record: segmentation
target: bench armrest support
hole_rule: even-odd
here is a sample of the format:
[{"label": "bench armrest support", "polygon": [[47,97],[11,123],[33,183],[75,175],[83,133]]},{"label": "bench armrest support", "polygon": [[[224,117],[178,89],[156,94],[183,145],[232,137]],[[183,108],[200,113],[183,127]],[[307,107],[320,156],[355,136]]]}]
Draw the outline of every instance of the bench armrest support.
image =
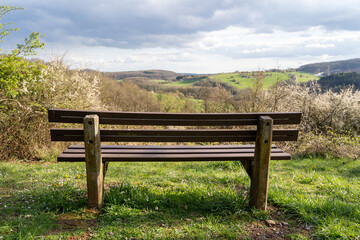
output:
[{"label": "bench armrest support", "polygon": [[255,146],[255,151],[252,174],[250,193],[250,205],[255,207],[257,209],[266,210],[267,204],[268,187],[269,173],[271,150],[272,140],[272,133],[273,119],[267,116],[260,116],[258,120],[257,132]]},{"label": "bench armrest support", "polygon": [[96,115],[88,115],[84,117],[84,132],[85,154],[87,177],[88,199],[88,204],[89,208],[101,208],[103,204],[104,194],[104,164],[102,163],[101,148],[100,134],[99,123],[99,117]]}]

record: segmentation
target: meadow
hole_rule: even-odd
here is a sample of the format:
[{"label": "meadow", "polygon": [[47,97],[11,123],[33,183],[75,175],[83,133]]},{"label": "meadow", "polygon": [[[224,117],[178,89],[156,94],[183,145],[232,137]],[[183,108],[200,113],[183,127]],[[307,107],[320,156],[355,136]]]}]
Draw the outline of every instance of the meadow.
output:
[{"label": "meadow", "polygon": [[271,165],[269,195],[269,210],[265,212],[252,209],[247,206],[250,181],[239,162],[166,163],[111,163],[105,180],[106,184],[105,207],[100,211],[88,210],[86,204],[86,179],[84,163],[24,162],[0,162],[0,239],[230,239],[262,239],[266,237],[273,239],[358,239],[360,235],[360,160],[313,157],[305,157],[287,161],[272,161]]},{"label": "meadow", "polygon": [[[318,80],[319,78],[314,76],[314,75],[309,73],[293,72],[264,72],[263,87],[267,89],[273,86],[277,83],[279,83],[290,80],[292,75],[296,77],[296,82],[307,82],[311,80]],[[236,88],[243,89],[249,88],[253,86],[256,77],[252,75],[256,72],[248,73],[234,73],[218,74],[210,76],[210,79],[224,82]]]},{"label": "meadow", "polygon": [[[256,79],[255,74],[258,72],[235,72],[233,73],[222,73],[211,75],[205,75],[181,78],[180,80],[158,80],[149,78],[145,80],[148,82],[161,84],[164,86],[185,87],[189,87],[197,83],[200,83],[208,79],[212,81],[224,83],[236,89],[243,90],[252,87]],[[263,86],[265,89],[269,89],[277,83],[281,83],[285,81],[293,80],[298,83],[302,83],[311,81],[315,81],[319,80],[319,77],[314,75],[315,74],[301,72],[291,71],[286,71],[282,72],[264,72],[263,81]],[[118,80],[121,82],[124,80]]]}]

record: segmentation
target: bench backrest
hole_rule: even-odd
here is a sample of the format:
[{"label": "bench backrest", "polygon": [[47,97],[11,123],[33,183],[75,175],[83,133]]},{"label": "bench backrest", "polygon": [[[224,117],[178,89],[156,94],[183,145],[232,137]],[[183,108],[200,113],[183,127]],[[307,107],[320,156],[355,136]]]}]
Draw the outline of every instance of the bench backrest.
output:
[{"label": "bench backrest", "polygon": [[[121,125],[141,125],[164,126],[233,126],[258,125],[258,119],[262,116],[267,116],[273,119],[273,125],[290,125],[299,124],[301,119],[301,113],[297,112],[285,113],[151,113],[145,112],[141,113],[129,112],[81,111],[83,110],[70,110],[48,109],[49,122],[68,123],[83,123],[84,116],[91,115],[98,115],[100,124]],[[256,140],[256,130],[218,129],[209,128],[205,129],[189,129],[185,130],[167,129],[160,129],[145,130],[133,129],[121,130],[117,129],[111,130],[105,129],[100,131],[101,141],[106,142],[239,142],[244,141],[248,142]],[[84,141],[84,133],[83,129],[68,129],[51,129],[51,139],[54,141]],[[281,129],[277,130],[273,130],[272,141],[296,141],[298,136],[298,130],[294,129]]]}]

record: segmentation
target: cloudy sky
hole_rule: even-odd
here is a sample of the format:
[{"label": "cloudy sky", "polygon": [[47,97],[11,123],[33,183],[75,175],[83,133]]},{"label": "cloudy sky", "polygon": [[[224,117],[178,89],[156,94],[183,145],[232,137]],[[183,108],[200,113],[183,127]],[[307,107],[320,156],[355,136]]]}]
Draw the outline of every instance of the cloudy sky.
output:
[{"label": "cloudy sky", "polygon": [[2,48],[12,48],[33,31],[47,34],[43,39],[46,44],[46,49],[38,54],[45,59],[65,55],[68,63],[74,66],[91,68],[104,71],[118,71],[152,69],[163,69],[186,73],[209,73],[254,70],[261,69],[298,67],[303,64],[312,62],[340,60],[360,57],[360,0],[354,0],[215,0],[57,0],[0,0],[4,5],[23,6],[25,10],[8,13],[0,22],[12,22],[21,29],[2,43]]}]

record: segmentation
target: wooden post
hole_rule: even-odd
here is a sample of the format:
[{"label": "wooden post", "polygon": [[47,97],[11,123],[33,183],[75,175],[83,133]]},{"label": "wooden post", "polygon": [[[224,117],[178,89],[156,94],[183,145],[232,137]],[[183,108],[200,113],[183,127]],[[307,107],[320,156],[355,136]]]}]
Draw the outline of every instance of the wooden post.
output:
[{"label": "wooden post", "polygon": [[251,186],[250,191],[250,205],[257,209],[266,210],[267,204],[268,186],[269,172],[271,152],[272,138],[272,129],[273,121],[270,117],[264,116],[260,116],[258,122],[256,139],[255,148],[255,154],[252,172]]},{"label": "wooden post", "polygon": [[253,162],[252,161],[244,160],[240,160],[240,161],[247,173],[251,180],[252,178],[252,169],[253,165],[252,167]]},{"label": "wooden post", "polygon": [[101,208],[103,204],[104,192],[104,164],[102,163],[101,150],[100,132],[99,125],[99,117],[96,115],[87,115],[84,119],[84,131],[85,153],[86,166],[87,178],[88,200],[88,208]]}]

